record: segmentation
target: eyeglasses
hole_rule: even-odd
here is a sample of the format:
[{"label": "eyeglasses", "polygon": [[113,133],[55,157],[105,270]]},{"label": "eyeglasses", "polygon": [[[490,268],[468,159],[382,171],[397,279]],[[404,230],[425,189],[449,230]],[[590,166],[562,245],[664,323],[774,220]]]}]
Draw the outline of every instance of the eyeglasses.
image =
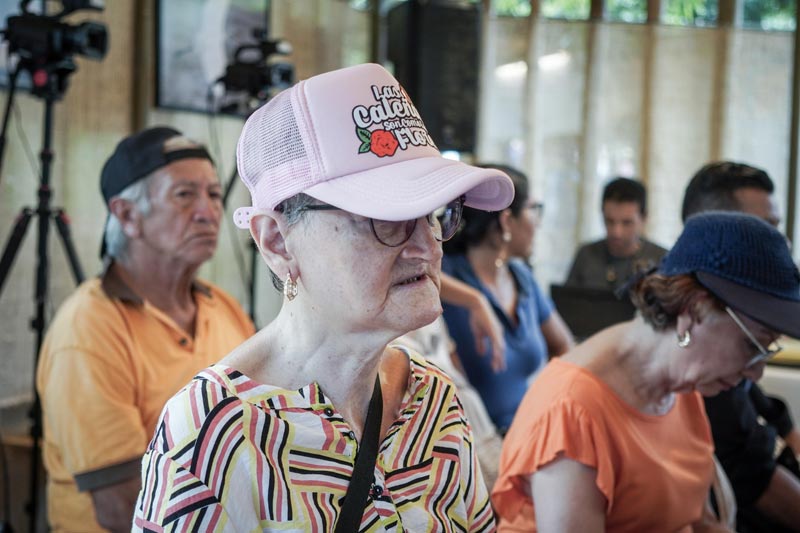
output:
[{"label": "eyeglasses", "polygon": [[771,343],[769,348],[765,348],[756,338],[750,330],[745,325],[734,311],[730,307],[726,306],[725,309],[737,325],[745,334],[754,347],[760,352],[750,359],[745,366],[745,369],[750,368],[763,361],[766,361],[772,358],[784,349],[776,342]]},{"label": "eyeglasses", "polygon": [[540,202],[534,202],[526,205],[526,209],[530,209],[535,217],[542,218],[544,209],[544,204]]},{"label": "eyeglasses", "polygon": [[[446,241],[453,237],[460,225],[465,197],[461,196],[425,216],[426,221],[432,229],[434,238],[441,242]],[[418,219],[414,219],[402,221],[388,221],[370,218],[370,225],[374,236],[382,244],[389,247],[400,246],[409,240],[415,229]],[[330,205],[323,204],[305,206],[299,210],[303,211],[330,211],[343,209]]]}]

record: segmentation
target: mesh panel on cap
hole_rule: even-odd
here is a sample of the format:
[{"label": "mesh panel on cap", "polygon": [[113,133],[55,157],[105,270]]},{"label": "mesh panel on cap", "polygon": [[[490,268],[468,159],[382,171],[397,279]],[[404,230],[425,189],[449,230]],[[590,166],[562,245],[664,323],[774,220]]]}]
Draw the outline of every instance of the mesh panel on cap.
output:
[{"label": "mesh panel on cap", "polygon": [[291,96],[292,90],[286,90],[279,94],[268,104],[257,111],[246,124],[239,147],[238,164],[241,177],[251,191],[253,206],[273,209],[278,203],[305,189],[312,183],[312,163],[309,159],[305,144],[296,120]]}]

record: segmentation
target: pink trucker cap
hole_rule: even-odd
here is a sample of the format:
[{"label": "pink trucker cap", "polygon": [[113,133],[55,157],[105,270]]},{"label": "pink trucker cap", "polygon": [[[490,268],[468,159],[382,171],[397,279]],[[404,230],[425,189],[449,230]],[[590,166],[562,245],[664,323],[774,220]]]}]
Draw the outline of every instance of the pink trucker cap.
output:
[{"label": "pink trucker cap", "polygon": [[442,157],[414,106],[396,79],[379,64],[363,64],[311,77],[282,92],[252,114],[244,126],[237,147],[238,172],[251,194],[252,206],[236,209],[233,218],[239,228],[248,228],[251,216],[259,209],[271,210],[283,201],[302,192],[323,202],[362,216],[386,220],[407,220],[425,215],[463,194],[467,206],[488,211],[504,210],[511,202],[515,191],[508,176],[498,170],[478,168]]}]

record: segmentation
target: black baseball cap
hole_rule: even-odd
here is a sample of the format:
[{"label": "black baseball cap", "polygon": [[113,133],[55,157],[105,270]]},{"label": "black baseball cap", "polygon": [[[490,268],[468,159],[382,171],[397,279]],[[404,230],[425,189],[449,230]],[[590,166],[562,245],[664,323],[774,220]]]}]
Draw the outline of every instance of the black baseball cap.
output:
[{"label": "black baseball cap", "polygon": [[165,142],[172,138],[183,136],[182,132],[169,127],[160,126],[147,129],[127,137],[118,144],[110,158],[106,161],[101,173],[101,191],[107,205],[111,198],[117,195],[129,186],[158,169],[180,159],[193,158],[207,159],[213,163],[212,159],[204,147],[198,145],[171,150],[165,150]]},{"label": "black baseball cap", "polygon": [[[173,128],[164,126],[156,126],[131,135],[120,141],[102,169],[100,186],[102,195],[107,206],[112,198],[120,194],[123,190],[157,170],[177,160],[192,158],[207,159],[213,163],[213,159],[201,144],[180,144],[170,148],[166,143],[171,139],[184,136],[181,132]],[[105,239],[103,235],[101,246],[101,259],[105,256]]]}]

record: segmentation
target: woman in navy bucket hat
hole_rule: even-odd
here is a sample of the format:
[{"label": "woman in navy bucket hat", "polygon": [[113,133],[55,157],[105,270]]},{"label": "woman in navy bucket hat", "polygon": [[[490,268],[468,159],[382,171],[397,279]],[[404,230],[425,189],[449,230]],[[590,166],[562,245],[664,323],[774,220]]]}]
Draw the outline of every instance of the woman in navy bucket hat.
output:
[{"label": "woman in navy bucket hat", "polygon": [[783,234],[756,217],[738,213],[711,212],[692,217],[657,271],[641,274],[630,283],[630,295],[639,312],[632,321],[607,328],[548,365],[530,388],[507,435],[492,500],[500,519],[500,531],[668,531],[685,531],[716,520],[706,500],[713,472],[713,446],[701,395],[712,396],[737,384],[744,376],[757,381],[763,371],[765,361],[781,349],[775,342],[780,335],[800,336],[800,276]]}]

